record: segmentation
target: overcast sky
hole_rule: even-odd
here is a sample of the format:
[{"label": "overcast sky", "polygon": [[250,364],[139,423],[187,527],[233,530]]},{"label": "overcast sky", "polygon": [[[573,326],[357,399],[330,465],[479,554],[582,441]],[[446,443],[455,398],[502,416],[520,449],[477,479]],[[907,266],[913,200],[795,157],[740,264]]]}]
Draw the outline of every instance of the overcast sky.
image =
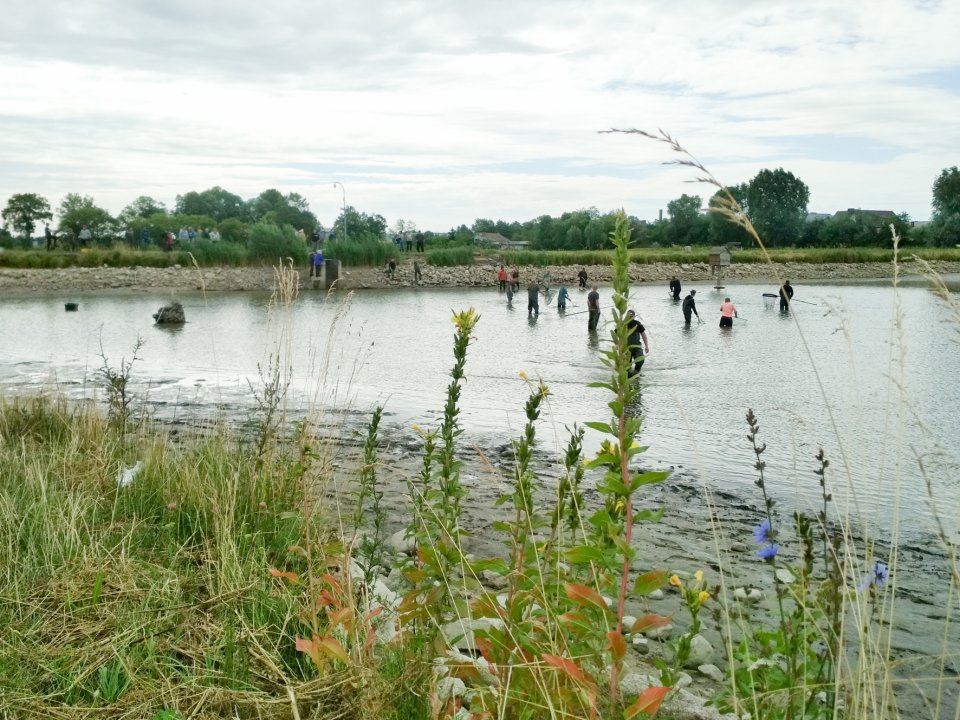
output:
[{"label": "overcast sky", "polygon": [[661,163],[673,157],[666,147],[638,137],[597,134],[610,127],[662,128],[677,137],[725,184],[747,181],[761,168],[785,167],[811,187],[810,210],[889,209],[926,220],[930,213],[931,186],[940,169],[960,163],[960,3],[956,0],[742,0],[736,4],[705,0],[451,0],[447,2],[286,0],[4,0],[0,38],[0,204],[15,192],[41,192],[56,206],[68,191],[88,194],[114,214],[140,194],[174,205],[175,195],[219,185],[248,199],[269,187],[302,193],[324,225],[334,222],[345,192],[347,203],[362,211],[414,221],[421,229],[441,230],[479,218],[521,220],[593,206],[604,212],[617,207],[648,220],[683,192],[709,197],[710,188],[686,184],[691,172]]}]

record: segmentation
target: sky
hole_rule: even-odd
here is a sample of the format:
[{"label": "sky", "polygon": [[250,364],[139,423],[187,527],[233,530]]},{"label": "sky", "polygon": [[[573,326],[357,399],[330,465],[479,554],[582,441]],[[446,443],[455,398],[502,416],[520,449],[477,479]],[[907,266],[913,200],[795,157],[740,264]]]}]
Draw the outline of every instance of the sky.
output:
[{"label": "sky", "polygon": [[114,214],[142,194],[173,206],[177,194],[219,186],[248,199],[269,188],[302,194],[323,224],[332,225],[343,203],[436,232],[481,218],[523,221],[583,208],[618,209],[651,221],[680,194],[712,195],[689,168],[668,164],[679,156],[667,146],[635,135],[600,133],[611,128],[667,131],[725,185],[747,181],[761,169],[783,167],[810,186],[809,211],[830,213],[847,208],[894,210],[920,220],[930,217],[931,186],[942,168],[960,164],[960,3],[956,0],[746,0],[726,4],[710,0],[474,0],[424,1],[236,0],[2,0],[4,21],[0,24],[0,205],[14,193],[39,192],[56,207],[67,192],[83,193]]}]

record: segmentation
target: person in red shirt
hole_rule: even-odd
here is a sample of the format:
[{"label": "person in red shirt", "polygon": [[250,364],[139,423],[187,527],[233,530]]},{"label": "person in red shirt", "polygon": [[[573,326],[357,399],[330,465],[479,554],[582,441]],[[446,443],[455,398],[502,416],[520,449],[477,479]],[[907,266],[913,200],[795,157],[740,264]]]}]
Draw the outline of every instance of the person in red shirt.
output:
[{"label": "person in red shirt", "polygon": [[497,277],[499,285],[499,289],[501,292],[506,290],[507,280],[507,273],[503,265],[501,265],[497,274]]},{"label": "person in red shirt", "polygon": [[719,326],[722,327],[732,328],[734,317],[738,317],[736,306],[731,301],[729,297],[726,297],[723,304],[721,306],[721,317]]}]

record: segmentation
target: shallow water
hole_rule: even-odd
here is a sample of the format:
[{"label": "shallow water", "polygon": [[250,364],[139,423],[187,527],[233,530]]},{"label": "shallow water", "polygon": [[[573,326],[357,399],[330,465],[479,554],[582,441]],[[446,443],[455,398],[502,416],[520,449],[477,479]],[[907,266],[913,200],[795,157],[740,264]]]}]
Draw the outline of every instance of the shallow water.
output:
[{"label": "shallow water", "polygon": [[[950,533],[958,536],[960,429],[956,416],[960,402],[958,334],[943,303],[925,288],[846,283],[798,285],[793,312],[787,316],[763,302],[761,285],[729,285],[720,293],[698,284],[698,307],[705,322],[685,330],[679,308],[661,286],[634,286],[630,296],[647,329],[652,349],[643,371],[641,403],[647,464],[674,467],[717,486],[751,489],[755,474],[743,414],[751,406],[761,420],[769,491],[792,504],[816,507],[820,497],[813,457],[822,445],[832,463],[827,475],[836,500],[851,497],[850,509],[871,526],[878,519],[885,528],[898,511],[907,532],[929,529],[928,498],[916,458],[921,458]],[[176,330],[155,327],[151,316],[165,299],[161,294],[97,294],[68,297],[0,299],[0,386],[7,393],[59,384],[71,397],[93,396],[103,351],[114,367],[130,356],[138,334],[146,341],[133,372],[135,394],[146,393],[161,417],[215,416],[221,407],[228,417],[243,418],[255,404],[253,392],[281,326],[290,329],[292,377],[289,395],[295,414],[320,404],[368,412],[380,400],[398,423],[432,424],[440,418],[451,361],[451,311],[473,306],[482,315],[469,354],[461,417],[468,439],[485,446],[505,443],[522,428],[525,391],[519,372],[542,376],[552,391],[539,438],[556,449],[566,443],[565,424],[607,418],[605,391],[586,387],[605,376],[599,357],[600,342],[587,334],[584,293],[574,292],[566,317],[542,300],[539,318],[527,320],[525,291],[510,305],[494,288],[367,291],[355,293],[342,317],[335,321],[343,296],[328,299],[318,293],[302,293],[288,314],[269,311],[269,298],[262,294],[180,294],[190,323]],[[743,317],[730,332],[718,329],[719,305],[725,294],[733,298]],[[68,300],[80,302],[79,312],[64,312]],[[602,305],[610,305],[610,289],[604,288]],[[588,446],[596,447],[597,435],[589,430]]]}]

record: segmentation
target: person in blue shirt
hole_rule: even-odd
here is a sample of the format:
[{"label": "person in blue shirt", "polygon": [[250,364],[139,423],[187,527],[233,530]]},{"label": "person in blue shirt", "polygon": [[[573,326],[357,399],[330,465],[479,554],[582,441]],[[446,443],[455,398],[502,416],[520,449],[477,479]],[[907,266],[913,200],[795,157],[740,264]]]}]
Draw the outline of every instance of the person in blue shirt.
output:
[{"label": "person in blue shirt", "polygon": [[559,312],[565,312],[567,299],[569,298],[569,294],[565,286],[561,286],[558,291],[557,297],[558,299],[557,307]]}]

